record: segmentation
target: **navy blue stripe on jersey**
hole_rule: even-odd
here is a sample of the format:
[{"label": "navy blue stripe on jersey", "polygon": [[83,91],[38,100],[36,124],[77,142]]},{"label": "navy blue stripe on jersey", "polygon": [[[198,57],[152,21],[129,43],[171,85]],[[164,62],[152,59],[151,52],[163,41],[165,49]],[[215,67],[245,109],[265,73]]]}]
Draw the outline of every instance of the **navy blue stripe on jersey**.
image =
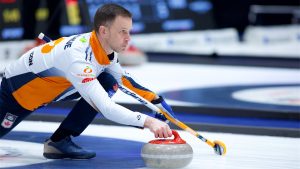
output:
[{"label": "navy blue stripe on jersey", "polygon": [[[65,100],[65,98],[67,98],[69,94],[67,94],[67,95],[65,94],[72,91],[73,90],[74,90],[76,89],[72,86],[70,87],[63,92],[54,99],[54,101]],[[75,91],[75,92],[79,93],[76,91]],[[77,97],[78,98],[81,96]],[[77,98],[72,98],[75,99]],[[66,96],[63,96],[65,95],[66,95]]]},{"label": "navy blue stripe on jersey", "polygon": [[29,72],[27,73],[21,74],[16,76],[10,77],[12,78],[7,78],[7,81],[11,90],[13,90],[10,92],[13,92],[21,87],[27,83],[31,81],[36,78],[38,77],[34,74],[35,73]]},{"label": "navy blue stripe on jersey", "polygon": [[39,73],[37,73],[37,76],[40,77],[44,77],[59,76],[64,76],[64,72],[56,68],[51,68],[49,69],[48,69]]},{"label": "navy blue stripe on jersey", "polygon": [[7,80],[9,84],[12,91],[13,92],[15,91],[27,83],[31,81],[36,78],[41,77],[39,78],[44,77],[59,76],[63,76],[63,72],[56,68],[53,68],[46,70],[42,72],[35,74],[31,72],[26,73],[14,76],[10,78],[7,78]]},{"label": "navy blue stripe on jersey", "polygon": [[88,58],[88,51],[90,47],[91,46],[88,46],[85,51],[86,56],[85,59],[87,62]]},{"label": "navy blue stripe on jersey", "polygon": [[81,98],[81,94],[80,96],[79,92],[75,92],[77,93],[74,93],[60,100],[61,101],[68,101],[75,100]]},{"label": "navy blue stripe on jersey", "polygon": [[132,86],[138,89],[140,89],[146,91],[152,92],[152,91],[142,86],[135,82],[132,78],[127,76],[122,76],[125,77],[132,85]]},{"label": "navy blue stripe on jersey", "polygon": [[92,51],[90,51],[90,54],[89,61],[91,61],[92,55]]}]

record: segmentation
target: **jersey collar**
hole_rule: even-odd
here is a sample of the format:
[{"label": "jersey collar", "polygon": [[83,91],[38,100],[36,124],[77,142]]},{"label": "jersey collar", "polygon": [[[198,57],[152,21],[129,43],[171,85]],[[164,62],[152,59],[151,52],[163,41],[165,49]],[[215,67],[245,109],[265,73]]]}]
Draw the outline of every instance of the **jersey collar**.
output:
[{"label": "jersey collar", "polygon": [[95,31],[92,31],[90,38],[90,44],[95,57],[98,63],[102,65],[108,65],[110,64],[110,60],[109,59],[97,38]]}]

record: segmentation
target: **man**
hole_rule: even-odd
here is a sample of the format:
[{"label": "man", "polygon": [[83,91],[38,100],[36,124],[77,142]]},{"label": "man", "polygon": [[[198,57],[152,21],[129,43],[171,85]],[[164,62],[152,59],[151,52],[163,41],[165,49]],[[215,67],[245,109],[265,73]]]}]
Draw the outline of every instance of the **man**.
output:
[{"label": "man", "polygon": [[[163,138],[170,137],[172,133],[167,123],[138,112],[134,112],[114,103],[110,98],[117,91],[119,83],[126,86],[140,95],[147,100],[159,105],[166,110],[171,111],[171,107],[167,105],[163,99],[151,91],[139,85],[122,69],[114,52],[121,52],[125,50],[130,39],[130,31],[132,27],[132,20],[130,12],[118,5],[112,4],[107,4],[98,9],[94,17],[94,31],[89,33],[82,34],[69,37],[63,37],[54,41],[32,49],[26,53],[16,62],[6,67],[4,77],[2,80],[0,94],[0,138],[10,131],[27,116],[35,110],[53,101],[67,100],[81,97],[74,107],[51,137],[45,141],[43,154],[46,158],[55,159],[67,158],[78,159],[87,159],[95,157],[95,153],[84,149],[73,143],[70,136],[79,136],[94,118],[99,111],[108,119],[121,124],[139,127],[141,128],[145,127],[150,129],[154,133],[155,137]],[[161,118],[165,118],[159,114]]]}]

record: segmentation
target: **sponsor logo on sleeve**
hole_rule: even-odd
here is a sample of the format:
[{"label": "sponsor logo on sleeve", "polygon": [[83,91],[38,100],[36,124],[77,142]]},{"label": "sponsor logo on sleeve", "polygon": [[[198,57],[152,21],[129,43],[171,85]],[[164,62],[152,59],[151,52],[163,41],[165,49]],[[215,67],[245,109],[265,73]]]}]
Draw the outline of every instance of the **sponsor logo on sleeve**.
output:
[{"label": "sponsor logo on sleeve", "polygon": [[88,40],[84,37],[81,37],[80,40],[82,43],[86,43],[87,41]]},{"label": "sponsor logo on sleeve", "polygon": [[84,73],[92,73],[94,71],[88,66],[86,66],[85,70],[84,68]]},{"label": "sponsor logo on sleeve", "polygon": [[18,116],[14,115],[10,113],[6,113],[6,114],[1,124],[2,127],[7,128],[11,128],[13,125]]},{"label": "sponsor logo on sleeve", "polygon": [[81,35],[78,35],[72,38],[65,44],[64,49],[65,50],[68,48],[70,48],[77,37]]},{"label": "sponsor logo on sleeve", "polygon": [[141,119],[141,115],[137,115],[137,119],[140,120]]},{"label": "sponsor logo on sleeve", "polygon": [[82,81],[82,83],[86,83],[94,80],[97,78],[84,78]]},{"label": "sponsor logo on sleeve", "polygon": [[33,65],[33,58],[34,52],[31,52],[29,56],[29,66]]},{"label": "sponsor logo on sleeve", "polygon": [[86,77],[86,80],[88,78],[92,79],[90,78],[94,78],[97,76],[93,73],[93,69],[88,66],[87,65],[85,69],[84,67],[83,73],[80,73],[76,75],[79,77]]}]

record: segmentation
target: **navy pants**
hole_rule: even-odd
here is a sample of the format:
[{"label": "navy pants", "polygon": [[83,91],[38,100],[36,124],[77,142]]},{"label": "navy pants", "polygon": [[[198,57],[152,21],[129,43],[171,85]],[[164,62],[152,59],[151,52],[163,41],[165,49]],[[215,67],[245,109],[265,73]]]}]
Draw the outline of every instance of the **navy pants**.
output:
[{"label": "navy pants", "polygon": [[[1,83],[0,94],[0,138],[12,130],[16,126],[25,118],[33,112],[28,110],[21,107],[13,97],[9,89],[5,78],[3,78]],[[71,131],[71,135],[76,136],[80,135],[92,121],[98,113],[93,107],[91,107],[82,97],[76,104],[71,111],[63,121],[59,128],[66,130]],[[114,86],[118,85],[116,80],[113,77],[113,76],[103,71],[97,78],[98,80],[110,97],[116,92]]]}]

